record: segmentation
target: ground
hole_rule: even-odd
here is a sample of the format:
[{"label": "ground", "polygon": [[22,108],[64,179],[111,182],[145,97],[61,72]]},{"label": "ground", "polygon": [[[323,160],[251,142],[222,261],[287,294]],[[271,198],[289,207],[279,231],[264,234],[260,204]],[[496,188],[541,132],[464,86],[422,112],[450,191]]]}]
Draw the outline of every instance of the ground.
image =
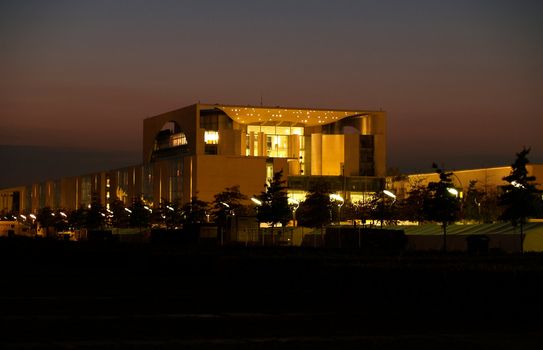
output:
[{"label": "ground", "polygon": [[512,255],[498,254],[478,256],[462,254],[414,253],[389,256],[360,254],[354,251],[277,248],[190,248],[168,245],[100,244],[0,239],[0,263],[2,267],[2,287],[0,293],[0,349],[36,348],[135,349],[203,349],[346,348],[382,349],[414,347],[421,349],[537,348],[543,341],[540,330],[543,312],[543,254]]}]

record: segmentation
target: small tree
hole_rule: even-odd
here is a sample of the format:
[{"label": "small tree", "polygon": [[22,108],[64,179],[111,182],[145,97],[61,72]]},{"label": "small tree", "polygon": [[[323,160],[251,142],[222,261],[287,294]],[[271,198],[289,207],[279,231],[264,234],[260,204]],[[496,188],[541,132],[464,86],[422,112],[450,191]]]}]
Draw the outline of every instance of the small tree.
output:
[{"label": "small tree", "polygon": [[342,206],[341,211],[341,215],[344,220],[350,220],[355,226],[356,220],[360,218],[360,206],[354,203],[353,203],[349,200]]},{"label": "small tree", "polygon": [[309,190],[305,200],[301,202],[298,211],[298,217],[299,223],[303,226],[315,228],[320,228],[322,237],[323,233],[324,227],[330,223],[330,206],[331,208],[330,193],[331,193],[327,184],[323,182],[319,182],[309,189]]},{"label": "small tree", "polygon": [[455,195],[451,193],[454,186],[451,178],[453,174],[452,172],[446,172],[441,169],[434,163],[432,166],[439,175],[439,182],[430,182],[428,185],[429,197],[425,204],[426,204],[425,208],[430,219],[434,221],[441,222],[443,230],[443,251],[447,252],[447,244],[446,237],[448,224],[452,223],[458,219],[460,199]]},{"label": "small tree", "polygon": [[90,208],[87,210],[85,224],[86,228],[91,229],[98,229],[103,228],[105,221],[105,215],[103,212],[103,207],[100,203],[100,197],[95,193],[93,193],[91,199]]},{"label": "small tree", "polygon": [[57,223],[58,219],[56,215],[53,210],[49,207],[45,207],[41,209],[40,209],[37,214],[36,219],[37,222],[41,228],[45,229],[46,235],[47,237],[49,234],[49,228],[51,227],[55,227]]},{"label": "small tree", "polygon": [[223,237],[224,231],[231,226],[228,219],[235,215],[239,215],[245,212],[245,206],[241,203],[243,200],[247,200],[247,196],[246,196],[240,192],[239,185],[225,188],[225,190],[214,195],[213,208],[213,213],[214,219],[221,231],[221,243]]},{"label": "small tree", "polygon": [[529,176],[526,166],[529,162],[526,156],[530,153],[530,148],[523,148],[522,152],[517,153],[517,157],[515,161],[511,166],[511,174],[503,178],[508,184],[501,187],[501,193],[499,196],[499,204],[504,207],[504,211],[500,217],[503,220],[510,221],[514,227],[520,225],[520,248],[523,253],[523,233],[524,225],[528,218],[534,215],[536,211],[538,199],[537,194],[542,193],[536,187],[535,180],[536,176]]},{"label": "small tree", "polygon": [[74,210],[68,213],[68,222],[71,227],[75,229],[80,229],[84,227],[85,227],[86,215],[86,209],[82,206],[81,206],[76,210]]},{"label": "small tree", "polygon": [[141,197],[134,197],[132,203],[130,210],[131,210],[129,221],[131,227],[138,227],[140,231],[144,227],[148,227],[150,223],[150,213],[145,207],[145,205]]},{"label": "small tree", "polygon": [[116,198],[110,204],[110,209],[112,213],[111,223],[113,227],[120,228],[128,227],[129,223],[129,214],[125,207],[123,202],[120,199]]},{"label": "small tree", "polygon": [[429,192],[427,187],[422,184],[423,179],[416,179],[411,185],[407,197],[398,204],[400,213],[398,214],[401,219],[417,222],[423,222],[427,219],[427,215],[425,209],[426,203],[429,197]]},{"label": "small tree", "polygon": [[483,221],[481,206],[485,193],[477,188],[477,180],[471,180],[469,183],[466,194],[463,199],[462,203],[463,211],[463,219],[479,222]]},{"label": "small tree", "polygon": [[272,227],[272,244],[275,244],[274,232],[274,228],[277,223],[282,223],[283,227],[291,219],[292,215],[288,202],[288,196],[285,184],[287,182],[282,179],[283,170],[274,173],[271,183],[265,185],[265,191],[260,194],[258,198],[262,203],[258,210],[257,215],[258,221],[270,223]]},{"label": "small tree", "polygon": [[206,221],[206,215],[208,207],[209,206],[207,202],[199,200],[197,196],[193,196],[190,202],[186,203],[182,208],[183,216],[183,222],[184,226],[189,225],[196,225]]}]

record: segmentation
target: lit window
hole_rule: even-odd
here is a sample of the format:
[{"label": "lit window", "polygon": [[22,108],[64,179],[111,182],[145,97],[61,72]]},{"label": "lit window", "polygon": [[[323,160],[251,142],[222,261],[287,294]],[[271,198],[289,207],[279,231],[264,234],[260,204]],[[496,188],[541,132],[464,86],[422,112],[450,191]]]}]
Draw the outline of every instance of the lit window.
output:
[{"label": "lit window", "polygon": [[183,133],[176,133],[178,134],[173,134],[171,137],[171,146],[174,147],[178,146],[185,145],[187,144],[187,140],[185,134]]},{"label": "lit window", "polygon": [[208,144],[218,144],[219,136],[218,131],[205,131],[204,138],[205,143]]}]

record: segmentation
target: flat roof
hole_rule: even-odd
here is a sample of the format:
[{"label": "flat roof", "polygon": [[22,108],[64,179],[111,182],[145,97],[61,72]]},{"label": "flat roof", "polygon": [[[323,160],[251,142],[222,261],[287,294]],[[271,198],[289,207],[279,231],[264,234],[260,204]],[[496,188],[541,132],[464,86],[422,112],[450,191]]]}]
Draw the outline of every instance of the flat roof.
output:
[{"label": "flat roof", "polygon": [[308,126],[313,126],[329,124],[348,117],[361,117],[368,116],[373,113],[384,112],[382,111],[356,110],[345,110],[319,109],[272,106],[247,106],[214,104],[200,104],[204,108],[216,108],[221,110],[235,121],[242,124],[259,124],[272,123],[277,125],[282,123],[297,124]]}]

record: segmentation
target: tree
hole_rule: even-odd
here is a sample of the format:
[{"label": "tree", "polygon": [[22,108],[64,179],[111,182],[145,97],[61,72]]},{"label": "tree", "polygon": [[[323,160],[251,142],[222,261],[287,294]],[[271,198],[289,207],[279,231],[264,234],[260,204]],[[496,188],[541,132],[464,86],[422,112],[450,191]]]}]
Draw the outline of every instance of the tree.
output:
[{"label": "tree", "polygon": [[498,200],[499,195],[497,189],[487,189],[489,190],[484,190],[482,199],[480,203],[482,221],[485,223],[491,223],[497,221],[501,215],[503,211],[499,204],[499,198]]},{"label": "tree", "polygon": [[452,172],[446,172],[441,169],[434,163],[432,166],[439,175],[439,182],[430,182],[428,185],[429,196],[427,201],[425,201],[425,209],[430,219],[441,223],[443,230],[443,251],[447,252],[447,244],[446,237],[448,224],[452,223],[458,219],[460,204],[458,197],[453,193],[454,186],[451,178],[453,174]]},{"label": "tree", "polygon": [[284,228],[292,216],[290,208],[289,209],[287,190],[285,185],[286,181],[282,180],[283,169],[275,173],[274,174],[271,183],[265,185],[265,191],[258,196],[257,197],[262,203],[258,210],[257,215],[258,221],[270,223],[272,227],[272,244],[275,244],[274,232],[274,228],[277,223],[281,223]]},{"label": "tree", "polygon": [[463,199],[462,205],[463,209],[463,219],[479,222],[483,221],[482,211],[481,207],[484,196],[485,195],[483,191],[477,188],[477,180],[471,180],[469,183],[466,194]]},{"label": "tree", "polygon": [[428,219],[424,209],[429,196],[429,192],[427,187],[422,184],[423,179],[417,179],[411,184],[408,196],[399,203],[400,212],[398,216],[402,219],[415,222],[423,222]]},{"label": "tree", "polygon": [[523,233],[524,225],[528,218],[535,215],[538,202],[537,194],[542,193],[536,187],[535,180],[536,176],[529,176],[526,166],[530,161],[526,158],[531,150],[524,147],[522,151],[516,154],[517,158],[511,166],[511,174],[503,178],[508,184],[501,187],[501,192],[499,196],[499,204],[505,208],[500,218],[501,220],[510,221],[514,227],[520,226],[520,248],[523,253]]},{"label": "tree", "polygon": [[84,227],[85,227],[86,215],[86,209],[82,206],[81,206],[76,210],[74,210],[68,213],[68,222],[71,227],[75,229],[80,229]]},{"label": "tree", "polygon": [[331,208],[330,193],[331,193],[327,184],[323,182],[319,182],[310,188],[305,200],[301,202],[298,211],[298,217],[299,223],[303,226],[321,229],[321,237],[323,234],[323,228],[330,223],[330,206]]},{"label": "tree", "polygon": [[397,220],[399,216],[398,209],[394,204],[396,200],[395,198],[393,199],[389,198],[382,190],[374,195],[370,201],[366,205],[365,210],[368,214],[369,218],[375,221],[379,221],[382,229],[384,222],[388,225],[393,225],[397,224]]},{"label": "tree", "polygon": [[190,202],[186,203],[182,208],[183,216],[183,226],[190,225],[196,225],[206,221],[206,215],[208,207],[209,206],[207,202],[199,200],[197,196],[193,196]]},{"label": "tree", "polygon": [[100,203],[100,199],[97,193],[92,193],[91,201],[89,209],[87,210],[85,224],[86,228],[91,229],[96,229],[103,228],[105,221],[105,215],[103,212],[103,207]]},{"label": "tree", "polygon": [[129,213],[126,209],[123,202],[120,199],[116,198],[110,204],[110,209],[112,213],[111,223],[114,227],[119,228],[123,228],[128,227],[129,223]]},{"label": "tree", "polygon": [[141,227],[148,227],[150,223],[150,214],[149,209],[145,208],[145,204],[141,198],[142,197],[134,197],[130,209],[131,211],[129,219],[129,223],[131,227],[138,227],[141,233]]},{"label": "tree", "polygon": [[229,222],[233,216],[241,214],[245,212],[245,206],[241,203],[243,200],[247,200],[247,196],[246,196],[240,192],[239,185],[225,188],[225,190],[214,195],[213,208],[213,212],[214,220],[217,224],[221,233],[220,235],[222,244],[224,231],[231,226]]},{"label": "tree", "polygon": [[44,207],[38,211],[36,218],[36,220],[40,227],[45,229],[45,232],[46,236],[49,236],[49,228],[51,227],[55,227],[58,219],[56,215],[51,208],[47,206],[48,207]]},{"label": "tree", "polygon": [[356,204],[358,203],[353,203],[349,200],[342,206],[341,211],[341,215],[344,220],[351,220],[354,226],[356,222],[356,220],[360,218],[360,212],[361,210],[360,205]]}]

